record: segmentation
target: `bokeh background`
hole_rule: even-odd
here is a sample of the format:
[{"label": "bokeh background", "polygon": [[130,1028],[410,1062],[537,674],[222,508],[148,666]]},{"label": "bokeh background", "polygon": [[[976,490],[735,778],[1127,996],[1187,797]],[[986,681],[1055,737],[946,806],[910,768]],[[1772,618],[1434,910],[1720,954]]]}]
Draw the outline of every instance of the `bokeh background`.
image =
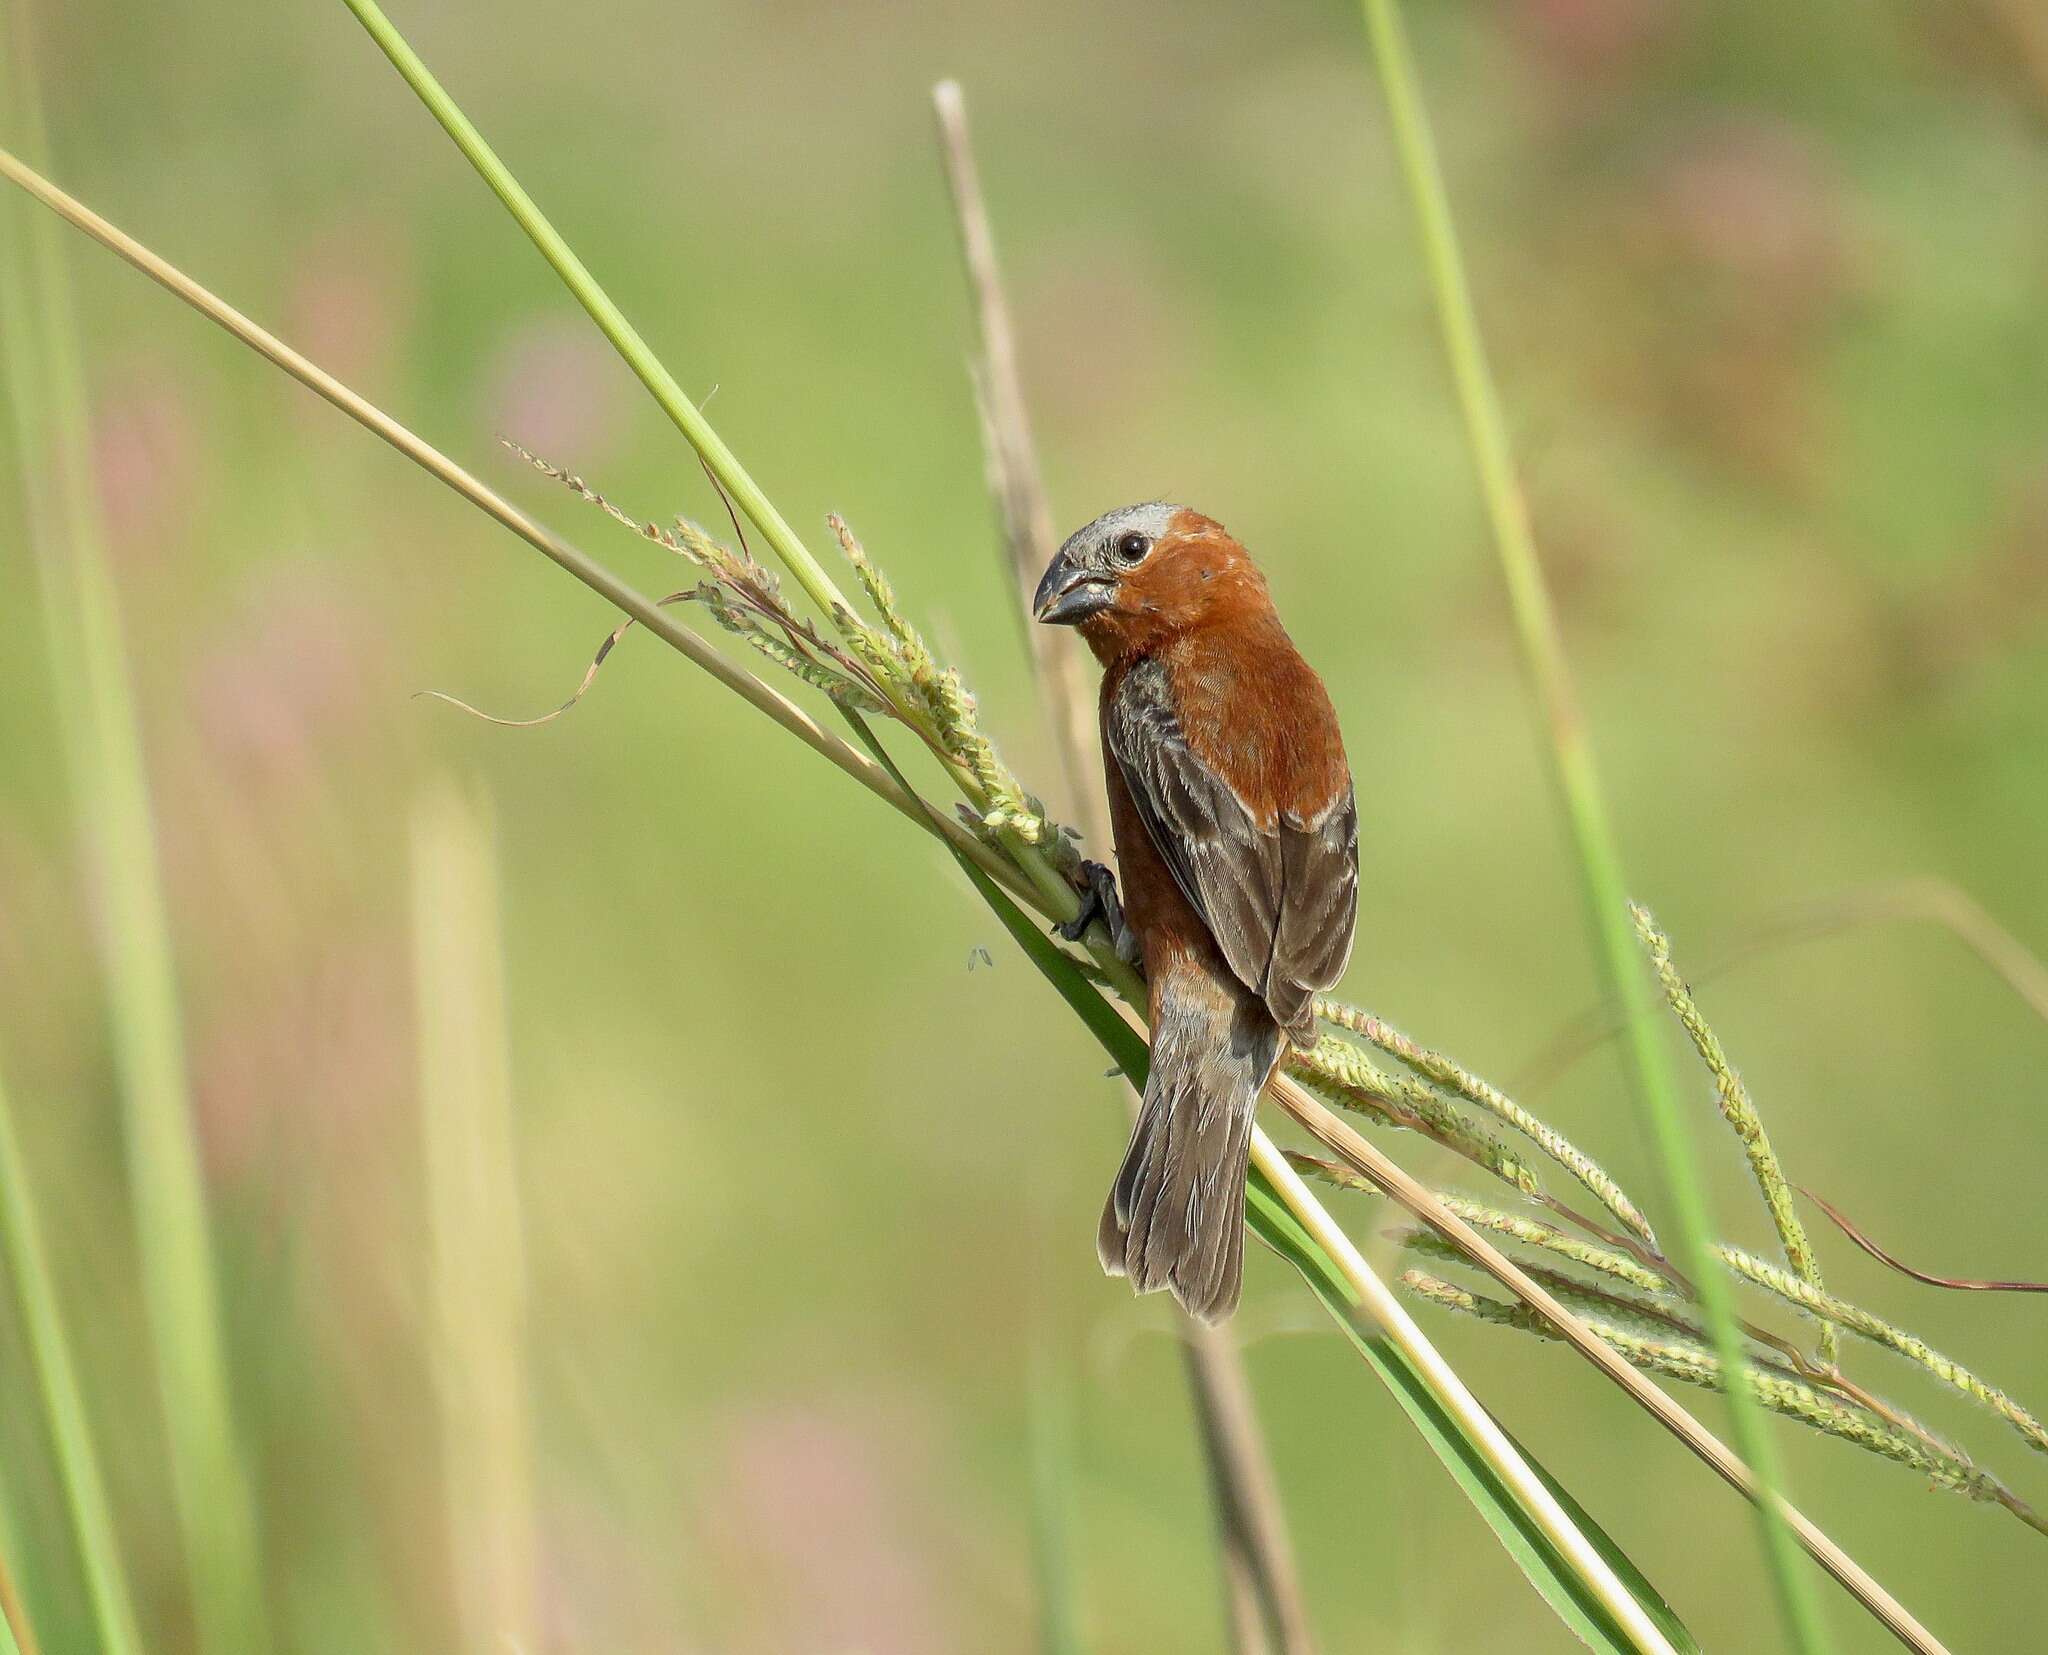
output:
[{"label": "bokeh background", "polygon": [[[106,256],[73,240],[103,498],[143,718],[242,1431],[279,1646],[301,1652],[464,1648],[463,1434],[532,1544],[510,1573],[537,1650],[1010,1652],[1036,1640],[1031,1442],[1053,1442],[1087,1647],[1123,1653],[1221,1646],[1212,1527],[1168,1316],[1098,1277],[1091,1236],[1123,1123],[1102,1059],[933,849],[650,639],[629,638],[577,712],[540,731],[491,729],[413,692],[434,687],[516,715],[558,702],[613,621],[590,594]],[[1340,5],[436,4],[395,17],[716,421],[795,523],[845,512],[972,680],[1019,767],[1051,782],[983,476],[965,361],[971,333],[928,116],[932,81],[962,78],[1017,310],[1027,386],[1062,529],[1135,497],[1187,498],[1249,542],[1341,709],[1368,803],[1354,999],[1511,1081],[1595,995],[1581,913],[1355,15]],[[2048,20],[2029,0],[1869,5],[1516,0],[1415,6],[1417,46],[1527,482],[1637,888],[1701,967],[1758,936],[1786,905],[1920,874],[1956,882],[2037,951],[2048,941]],[[651,589],[670,569],[494,447],[507,432],[649,514],[718,509],[679,441],[341,7],[44,0],[40,55],[59,180]],[[2048,1275],[2040,1218],[2048,1028],[1948,933],[1902,917],[1755,954],[1703,991],[1791,1166],[1920,1263],[1981,1275]],[[194,1647],[128,1208],[104,991],[12,465],[0,479],[0,1037],[153,1650]],[[1323,1641],[1331,1651],[1561,1650],[1571,1646],[1363,1369],[1269,1258],[1253,1259],[1241,1327]],[[1646,1566],[1712,1649],[1772,1648],[1776,1628],[1746,1513],[1707,1474],[1565,1354],[1437,1316],[1426,1323],[1487,1399]],[[412,947],[415,839],[448,790],[496,823],[517,1199],[466,1252],[435,1241]],[[1846,1447],[1780,1428],[1794,1494],[1959,1652],[2035,1645],[2048,1541]],[[50,1649],[92,1647],[15,1317],[0,1316],[1,1484]],[[1827,1240],[1830,1277],[2038,1404],[2048,1385],[2039,1301],[1932,1293]],[[445,1399],[433,1333],[457,1266],[525,1287],[526,1331]],[[1652,1191],[1612,1052],[1598,1051],[1528,1100]],[[1725,1229],[1768,1239],[1704,1080],[1688,1089]],[[2017,1440],[1882,1374],[2038,1498],[2048,1486]],[[1829,1594],[1839,1648],[1881,1648],[1879,1632]]]}]

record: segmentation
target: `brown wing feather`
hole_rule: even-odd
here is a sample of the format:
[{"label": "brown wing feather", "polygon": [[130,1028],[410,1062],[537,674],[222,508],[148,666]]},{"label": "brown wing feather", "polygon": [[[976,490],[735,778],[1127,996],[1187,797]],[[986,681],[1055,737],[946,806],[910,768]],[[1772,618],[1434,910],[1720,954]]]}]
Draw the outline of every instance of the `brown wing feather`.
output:
[{"label": "brown wing feather", "polygon": [[1173,708],[1163,668],[1148,662],[1126,672],[1105,707],[1105,740],[1149,835],[1186,899],[1202,918],[1234,975],[1265,1000],[1277,1023],[1297,1035],[1308,1031],[1313,994],[1337,981],[1349,959],[1356,899],[1356,814],[1351,788],[1312,820],[1284,812],[1265,829],[1231,786],[1189,747]]},{"label": "brown wing feather", "polygon": [[1283,910],[1264,993],[1272,1015],[1285,1029],[1305,1031],[1312,1023],[1314,994],[1337,983],[1348,964],[1354,938],[1357,888],[1357,821],[1354,791],[1349,785],[1320,818],[1305,820],[1284,812],[1279,833],[1284,873]]}]

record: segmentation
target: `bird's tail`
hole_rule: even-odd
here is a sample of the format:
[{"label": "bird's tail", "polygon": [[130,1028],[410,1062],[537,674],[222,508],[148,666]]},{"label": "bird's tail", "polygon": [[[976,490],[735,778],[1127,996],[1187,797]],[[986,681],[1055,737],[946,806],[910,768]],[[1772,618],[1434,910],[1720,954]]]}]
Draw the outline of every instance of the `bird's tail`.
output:
[{"label": "bird's tail", "polygon": [[1184,994],[1167,991],[1156,999],[1151,1062],[1142,1108],[1099,1226],[1098,1253],[1106,1273],[1127,1276],[1140,1294],[1168,1287],[1187,1311],[1213,1324],[1227,1318],[1238,1302],[1242,1269],[1246,1169],[1256,1100],[1281,1051],[1282,1033],[1257,1000],[1197,990]]}]

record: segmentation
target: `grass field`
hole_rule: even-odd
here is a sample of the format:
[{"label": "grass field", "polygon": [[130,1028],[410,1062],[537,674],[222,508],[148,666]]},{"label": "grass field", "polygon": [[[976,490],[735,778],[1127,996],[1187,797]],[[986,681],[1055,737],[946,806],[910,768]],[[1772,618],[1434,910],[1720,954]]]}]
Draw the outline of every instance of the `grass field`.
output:
[{"label": "grass field", "polygon": [[[930,1652],[1041,1647],[1033,1453],[1049,1455],[1081,1644],[1108,1653],[1222,1646],[1215,1544],[1170,1318],[1097,1275],[1091,1236],[1123,1132],[1116,1083],[946,859],[642,636],[628,637],[577,711],[538,731],[489,728],[415,691],[527,717],[560,702],[615,619],[601,603],[99,251],[67,236],[91,465],[154,822],[140,854],[66,754],[92,750],[86,680],[20,525],[43,474],[0,471],[0,1067],[144,1650],[324,1650],[537,1649]],[[1946,881],[2038,955],[2048,934],[2048,34],[2024,4],[1678,8],[1634,0],[1415,6],[1410,20],[1501,390],[1635,893],[1656,908],[1789,1169],[1917,1265],[1972,1277],[2048,1276],[2039,1220],[2048,1024],[1901,881]],[[1507,1083],[1641,1192],[1659,1189],[1615,1049],[1546,1056],[1600,994],[1579,893],[1436,334],[1431,295],[1356,17],[1346,7],[606,5],[505,4],[402,8],[409,35],[803,532],[842,512],[886,565],[1026,776],[1054,775],[983,477],[964,299],[927,96],[944,74],[966,85],[1059,528],[1130,498],[1182,497],[1221,518],[1262,557],[1295,637],[1330,682],[1360,779],[1364,877],[1349,997]],[[690,454],[342,9],[72,0],[33,7],[54,177],[652,591],[687,583],[497,446],[514,437],[645,516],[723,517]],[[1458,1652],[1574,1648],[1290,1275],[1254,1249],[1240,1330],[1324,1649]],[[1709,1650],[1774,1648],[1779,1624],[1744,1507],[1566,1354],[1462,1320],[1424,1317],[1459,1371],[1661,1585]],[[2029,1647],[2042,1536],[1831,1440],[1777,1426],[1787,1484],[1802,1506],[1958,1652]],[[0,1542],[50,1654],[94,1648],[96,1613],[42,1417],[29,1318],[0,1313]],[[1807,1209],[1833,1287],[2036,1400],[2048,1347],[2036,1300],[1919,1288],[1859,1254]],[[153,1306],[195,1286],[178,1261],[206,1264],[223,1345],[225,1430],[156,1379]],[[1714,1207],[1742,1246],[1773,1244],[1704,1073],[1673,1047]],[[2048,1498],[2012,1435],[1853,1341],[1851,1369]],[[183,1087],[197,1140],[193,1184],[149,1147]],[[171,1044],[124,1046],[121,1007],[166,991]],[[152,843],[161,876],[160,980],[133,876]],[[1390,1213],[1334,1206],[1388,1273]],[[1889,1647],[1823,1587],[1837,1650]],[[1432,1145],[1378,1133],[1405,1165],[1459,1183]],[[1830,924],[1787,937],[1787,913],[1855,893]],[[192,1250],[180,1188],[201,1199],[212,1258]],[[252,1570],[263,1633],[235,1628]]]}]

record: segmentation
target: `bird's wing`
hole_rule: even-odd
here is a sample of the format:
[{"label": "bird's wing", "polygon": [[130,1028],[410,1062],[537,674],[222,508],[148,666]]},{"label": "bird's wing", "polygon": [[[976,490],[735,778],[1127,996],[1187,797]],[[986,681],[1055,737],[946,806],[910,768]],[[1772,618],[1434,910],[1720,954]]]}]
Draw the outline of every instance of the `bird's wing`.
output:
[{"label": "bird's wing", "polygon": [[1349,781],[1318,815],[1306,819],[1283,811],[1279,829],[1284,875],[1282,914],[1265,989],[1266,1002],[1276,1021],[1289,1030],[1305,1027],[1312,1019],[1313,995],[1336,984],[1348,965],[1354,938],[1357,895],[1357,818],[1354,789]]},{"label": "bird's wing", "polygon": [[1128,672],[1106,709],[1104,736],[1141,819],[1184,896],[1203,919],[1234,975],[1265,1000],[1275,1020],[1290,1031],[1305,1029],[1314,993],[1335,983],[1349,959],[1356,902],[1356,812],[1350,785],[1311,819],[1284,811],[1266,827],[1230,784],[1190,748],[1160,670]]}]

